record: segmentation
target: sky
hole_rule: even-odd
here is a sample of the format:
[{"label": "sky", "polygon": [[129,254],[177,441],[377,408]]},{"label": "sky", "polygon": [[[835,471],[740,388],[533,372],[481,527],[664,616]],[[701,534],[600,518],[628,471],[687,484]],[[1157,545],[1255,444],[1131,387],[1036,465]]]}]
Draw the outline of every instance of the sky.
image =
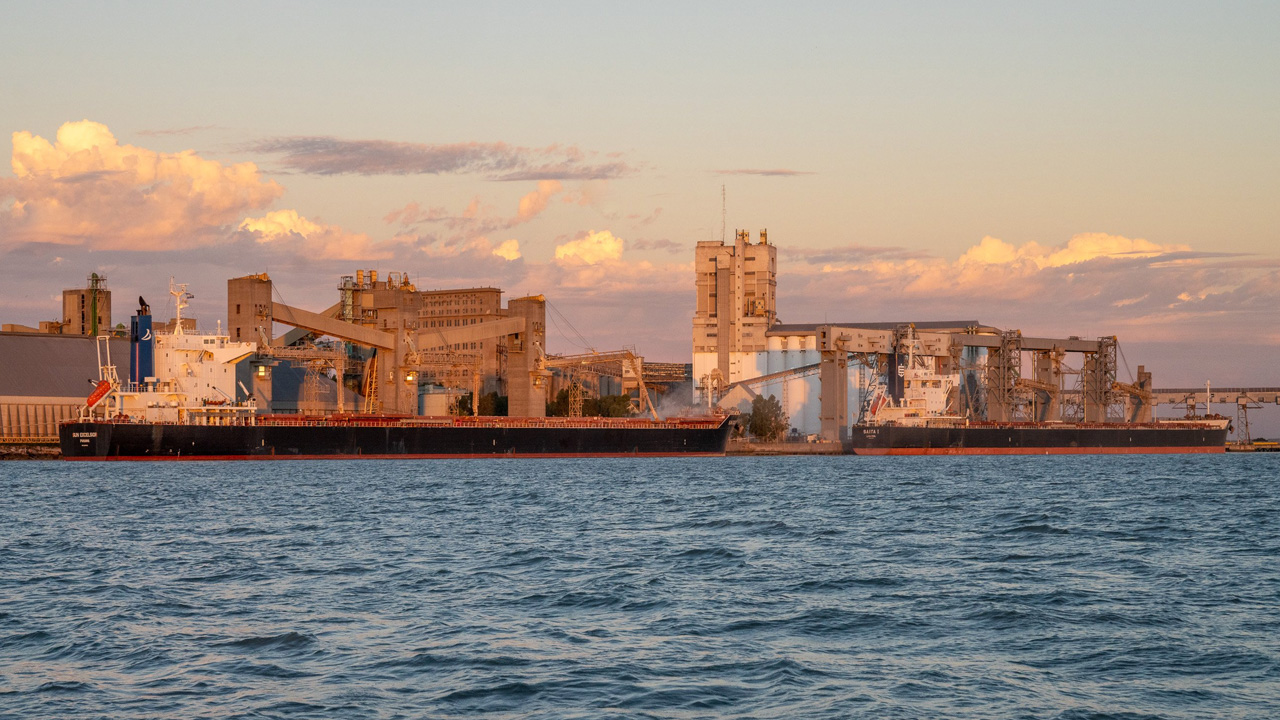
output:
[{"label": "sky", "polygon": [[1144,363],[1159,386],[1280,385],[1280,81],[1280,4],[1270,2],[892,3],[377,3],[370,7],[320,2],[127,3],[7,2],[0,30],[0,137],[10,137],[10,168],[0,168],[0,321],[32,324],[58,316],[61,289],[82,285],[90,271],[106,274],[120,320],[146,295],[161,317],[169,276],[189,284],[202,325],[225,317],[225,279],[269,271],[284,302],[319,310],[335,302],[337,277],[362,269],[407,272],[420,288],[498,286],[511,297],[542,292],[565,321],[548,329],[552,352],[634,346],[652,360],[690,360],[694,243],[764,229],[779,251],[778,310],[783,322],[973,319],[1039,336],[1119,336],[1128,374]]}]

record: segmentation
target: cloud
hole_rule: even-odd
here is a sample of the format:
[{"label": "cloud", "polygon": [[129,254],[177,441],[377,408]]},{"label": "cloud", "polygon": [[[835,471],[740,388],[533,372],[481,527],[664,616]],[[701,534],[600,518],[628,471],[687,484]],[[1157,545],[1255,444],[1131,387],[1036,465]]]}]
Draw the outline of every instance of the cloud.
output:
[{"label": "cloud", "polygon": [[664,250],[670,253],[688,252],[691,248],[687,245],[664,238],[653,240],[642,239],[631,241],[631,247],[637,250]]},{"label": "cloud", "polygon": [[202,126],[192,126],[180,128],[166,129],[150,129],[137,131],[137,134],[146,137],[154,137],[184,135],[190,135],[198,132],[217,128],[219,126],[213,125],[204,125]]},{"label": "cloud", "polygon": [[563,186],[556,180],[543,180],[538,182],[536,190],[523,196],[519,201],[516,218],[512,221],[512,225],[530,221],[545,210],[551,198],[560,192]]},{"label": "cloud", "polygon": [[0,236],[5,243],[38,242],[91,246],[97,249],[166,250],[215,242],[248,211],[263,209],[280,197],[284,188],[262,177],[254,163],[223,164],[202,158],[194,152],[162,153],[119,143],[106,126],[89,120],[65,123],[59,129],[54,143],[25,131],[13,132],[12,179],[0,179],[0,200],[12,198],[9,208],[0,208]]},{"label": "cloud", "polygon": [[379,247],[365,234],[351,233],[337,226],[315,222],[299,215],[295,210],[288,209],[271,212],[262,217],[244,219],[237,230],[252,235],[257,243],[288,247],[292,250],[315,258],[329,260],[385,260],[393,257],[390,247]]},{"label": "cloud", "polygon": [[409,202],[405,207],[393,210],[383,217],[387,224],[399,224],[406,227],[420,224],[445,220],[451,217],[445,207],[432,207],[424,209],[416,202]]},{"label": "cloud", "polygon": [[577,238],[557,246],[555,250],[555,258],[557,263],[573,265],[596,265],[621,259],[624,242],[607,230],[597,232],[593,230],[581,235]]},{"label": "cloud", "polygon": [[492,251],[492,255],[511,261],[521,258],[521,253],[518,240],[514,239],[509,239],[496,246]]},{"label": "cloud", "polygon": [[1012,244],[987,236],[953,260],[895,248],[845,248],[824,252],[790,251],[783,256],[794,259],[779,271],[779,314],[788,322],[802,322],[817,316],[856,320],[946,319],[959,316],[976,317],[989,324],[1022,329],[1030,334],[1095,336],[1112,333],[1141,341],[1237,337],[1256,325],[1274,325],[1280,316],[1280,271],[1266,261],[1249,268],[1233,258],[1219,264],[1211,254],[1190,252],[1185,246],[1099,233],[1082,233],[1059,245]]},{"label": "cloud", "polygon": [[1102,233],[1086,233],[1073,236],[1064,246],[1045,248],[1033,242],[1017,247],[993,237],[984,237],[979,244],[969,249],[958,261],[958,265],[991,265],[1029,263],[1038,268],[1057,267],[1079,263],[1101,258],[1148,258],[1175,252],[1189,251],[1189,247],[1182,245],[1162,246],[1143,239],[1133,239]]},{"label": "cloud", "polygon": [[783,245],[778,247],[779,254],[784,258],[797,260],[805,263],[832,266],[843,264],[856,264],[872,259],[902,259],[928,257],[926,252],[894,246],[872,246],[852,244],[827,248],[809,248]]},{"label": "cloud", "polygon": [[724,175],[749,175],[773,177],[786,177],[816,174],[810,171],[800,171],[791,169],[779,168],[774,169],[721,169],[713,172]]},{"label": "cloud", "polygon": [[576,191],[563,193],[562,200],[565,204],[574,204],[585,207],[595,207],[599,209],[610,196],[610,188],[607,180],[583,182]]},{"label": "cloud", "polygon": [[622,160],[592,161],[597,153],[586,153],[573,146],[552,145],[540,148],[519,147],[500,142],[480,143],[431,144],[396,142],[381,140],[349,140],[332,137],[271,137],[251,144],[247,150],[280,156],[284,167],[299,172],[323,175],[349,174],[370,175],[451,174],[480,174],[491,180],[507,181],[528,180],[584,180],[614,178],[631,174],[632,169]]},{"label": "cloud", "polygon": [[637,221],[637,226],[646,226],[656,221],[661,215],[663,211],[663,207],[656,207],[653,212],[646,216],[639,214],[630,214],[626,216],[628,220]]}]

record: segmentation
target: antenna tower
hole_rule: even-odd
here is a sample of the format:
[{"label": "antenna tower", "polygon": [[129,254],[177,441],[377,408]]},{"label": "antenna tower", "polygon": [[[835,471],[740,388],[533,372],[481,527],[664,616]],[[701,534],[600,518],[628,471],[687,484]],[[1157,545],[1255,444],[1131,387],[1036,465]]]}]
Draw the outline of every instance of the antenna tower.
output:
[{"label": "antenna tower", "polygon": [[725,185],[722,183],[722,216],[721,239],[721,244],[724,244],[726,237],[726,194]]}]

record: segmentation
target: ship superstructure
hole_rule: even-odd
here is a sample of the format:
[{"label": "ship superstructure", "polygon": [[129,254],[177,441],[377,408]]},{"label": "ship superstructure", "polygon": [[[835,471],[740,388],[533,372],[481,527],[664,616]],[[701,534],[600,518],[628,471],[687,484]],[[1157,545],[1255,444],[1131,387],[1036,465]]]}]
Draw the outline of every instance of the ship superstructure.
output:
[{"label": "ship superstructure", "polygon": [[190,297],[185,284],[170,283],[170,293],[175,299],[176,314],[171,333],[157,332],[153,325],[149,306],[141,297],[139,310],[131,319],[131,361],[129,378],[121,379],[110,356],[110,346],[105,336],[98,341],[100,373],[96,400],[92,395],[82,414],[82,420],[113,418],[152,423],[222,424],[241,421],[257,412],[252,396],[242,403],[236,400],[236,364],[254,354],[257,348],[255,343],[234,341],[220,332],[207,334],[188,331],[181,315]]},{"label": "ship superstructure", "polygon": [[935,421],[951,422],[964,420],[963,415],[958,412],[960,377],[959,373],[938,373],[935,358],[918,356],[915,351],[918,343],[914,328],[910,328],[903,344],[907,351],[905,362],[897,365],[896,374],[901,382],[901,397],[894,399],[887,378],[871,373],[869,386],[865,392],[860,421],[867,424],[924,425]]}]

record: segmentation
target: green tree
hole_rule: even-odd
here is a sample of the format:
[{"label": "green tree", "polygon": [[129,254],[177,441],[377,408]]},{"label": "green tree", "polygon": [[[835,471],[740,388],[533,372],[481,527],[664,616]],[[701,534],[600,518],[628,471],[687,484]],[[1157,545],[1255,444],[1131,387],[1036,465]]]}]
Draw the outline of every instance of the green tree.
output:
[{"label": "green tree", "polygon": [[560,417],[567,416],[569,407],[568,393],[567,389],[561,389],[553,400],[549,401],[546,406],[546,415],[550,417]]},{"label": "green tree", "polygon": [[[629,417],[633,415],[630,396],[626,395],[607,395],[602,397],[584,397],[583,402],[583,417]],[[561,416],[567,416],[569,412],[568,389],[561,389],[553,400],[547,403],[547,415],[552,417]]]},{"label": "green tree", "polygon": [[588,407],[588,403],[584,403],[584,414],[603,417],[629,417],[633,415],[631,403],[631,398],[627,395],[607,395],[599,398],[592,398],[593,406]]},{"label": "green tree", "polygon": [[508,396],[501,396],[496,392],[491,392],[481,396],[478,409],[478,414],[484,416],[506,416],[508,413]]},{"label": "green tree", "polygon": [[470,393],[460,395],[450,404],[449,411],[450,415],[459,416],[468,416],[472,414],[472,397]]},{"label": "green tree", "polygon": [[751,412],[748,417],[747,428],[751,435],[762,440],[771,441],[781,438],[788,430],[789,422],[778,400],[773,395],[766,397],[758,396],[753,399]]}]

